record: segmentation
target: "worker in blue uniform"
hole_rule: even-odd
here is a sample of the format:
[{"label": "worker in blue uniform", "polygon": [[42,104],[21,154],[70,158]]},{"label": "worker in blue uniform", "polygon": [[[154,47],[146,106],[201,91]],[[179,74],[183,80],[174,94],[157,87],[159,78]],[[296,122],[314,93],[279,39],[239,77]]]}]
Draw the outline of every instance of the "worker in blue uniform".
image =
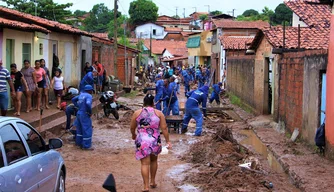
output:
[{"label": "worker in blue uniform", "polygon": [[83,92],[85,88],[85,85],[92,85],[90,86],[94,87],[94,77],[97,77],[97,73],[98,74],[96,70],[97,69],[93,69],[93,71],[92,72],[88,72],[83,78],[80,83],[79,90],[81,92]]},{"label": "worker in blue uniform", "polygon": [[156,105],[156,109],[161,111],[162,110],[161,101],[162,97],[163,99],[164,84],[164,80],[163,80],[161,75],[159,73],[156,77],[157,82],[156,83],[156,87],[155,91],[156,91],[155,101]]},{"label": "worker in blue uniform", "polygon": [[215,100],[218,106],[219,104],[220,106],[220,98],[219,96],[221,91],[222,85],[222,84],[220,81],[218,84],[214,84],[213,86],[213,90],[211,94],[211,96],[209,100],[210,104]]},{"label": "worker in blue uniform", "polygon": [[185,94],[190,91],[190,82],[194,81],[194,79],[192,75],[190,70],[187,70],[187,73],[184,77]]},{"label": "worker in blue uniform", "polygon": [[177,95],[176,93],[177,85],[175,82],[175,78],[170,76],[169,83],[167,90],[165,90],[164,98],[161,100],[164,101],[164,108],[163,112],[165,116],[166,116],[170,115],[170,111],[172,111],[172,114],[175,115],[179,115],[179,107]]},{"label": "worker in blue uniform", "polygon": [[186,108],[185,114],[183,119],[182,132],[182,133],[186,133],[189,122],[193,117],[196,121],[196,125],[195,136],[201,136],[202,133],[203,117],[202,113],[199,107],[200,104],[202,104],[202,110],[205,117],[206,115],[206,106],[208,94],[209,87],[206,85],[196,90],[187,93],[188,100],[187,98],[185,109]]},{"label": "worker in blue uniform", "polygon": [[92,139],[92,122],[91,118],[92,112],[92,100],[93,86],[89,85],[85,85],[84,90],[83,92],[82,92],[77,96],[72,99],[73,104],[78,107],[76,126],[77,126],[76,145],[80,146],[83,150],[92,150],[93,148],[91,147]]},{"label": "worker in blue uniform", "polygon": [[200,73],[198,76],[198,86],[199,88],[204,86],[205,83],[207,78],[206,79],[205,73]]}]

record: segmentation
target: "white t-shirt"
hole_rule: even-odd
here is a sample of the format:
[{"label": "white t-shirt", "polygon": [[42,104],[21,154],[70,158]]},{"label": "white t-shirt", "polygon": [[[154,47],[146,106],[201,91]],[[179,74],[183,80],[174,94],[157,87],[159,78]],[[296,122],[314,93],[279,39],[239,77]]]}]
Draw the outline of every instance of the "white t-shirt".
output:
[{"label": "white t-shirt", "polygon": [[54,80],[54,89],[57,90],[63,90],[63,82],[64,78],[62,76],[60,77],[56,77],[55,75]]}]

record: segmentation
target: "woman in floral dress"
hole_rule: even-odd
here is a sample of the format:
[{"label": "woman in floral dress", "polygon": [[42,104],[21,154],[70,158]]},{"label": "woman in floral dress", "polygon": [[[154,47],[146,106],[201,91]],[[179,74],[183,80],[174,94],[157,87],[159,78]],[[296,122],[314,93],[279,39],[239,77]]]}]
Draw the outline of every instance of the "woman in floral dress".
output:
[{"label": "woman in floral dress", "polygon": [[[131,127],[132,139],[135,140],[136,150],[136,159],[141,161],[141,171],[143,179],[144,187],[143,192],[149,191],[149,185],[152,189],[157,187],[155,180],[155,178],[158,166],[157,159],[158,161],[158,156],[161,152],[162,148],[160,136],[160,128],[164,136],[167,144],[167,148],[171,148],[167,126],[165,118],[162,112],[153,108],[154,104],[154,96],[149,94],[144,97],[144,107],[133,114],[131,122]],[[151,172],[151,178],[149,184],[149,175]],[[137,134],[135,133],[137,128]]]}]

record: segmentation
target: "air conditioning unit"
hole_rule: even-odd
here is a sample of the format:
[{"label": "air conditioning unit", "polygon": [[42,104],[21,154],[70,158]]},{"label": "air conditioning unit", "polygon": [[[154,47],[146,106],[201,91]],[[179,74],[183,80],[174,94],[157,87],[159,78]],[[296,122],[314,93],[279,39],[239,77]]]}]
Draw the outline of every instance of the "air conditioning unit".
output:
[{"label": "air conditioning unit", "polygon": [[212,37],[208,37],[206,40],[207,43],[211,43],[212,41]]}]

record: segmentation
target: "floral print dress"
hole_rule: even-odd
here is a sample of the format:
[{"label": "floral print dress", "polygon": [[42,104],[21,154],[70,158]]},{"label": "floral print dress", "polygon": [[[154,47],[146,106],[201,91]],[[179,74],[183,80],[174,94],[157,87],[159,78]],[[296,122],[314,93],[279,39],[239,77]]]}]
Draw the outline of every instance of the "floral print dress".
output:
[{"label": "floral print dress", "polygon": [[160,119],[155,113],[154,108],[150,107],[146,107],[148,108],[143,108],[141,113],[140,114],[136,119],[137,125],[137,137],[135,141],[136,149],[136,159],[139,160],[149,156],[152,154],[156,155],[156,156],[161,153],[161,148],[162,150],[161,143],[159,126],[160,124]]}]

